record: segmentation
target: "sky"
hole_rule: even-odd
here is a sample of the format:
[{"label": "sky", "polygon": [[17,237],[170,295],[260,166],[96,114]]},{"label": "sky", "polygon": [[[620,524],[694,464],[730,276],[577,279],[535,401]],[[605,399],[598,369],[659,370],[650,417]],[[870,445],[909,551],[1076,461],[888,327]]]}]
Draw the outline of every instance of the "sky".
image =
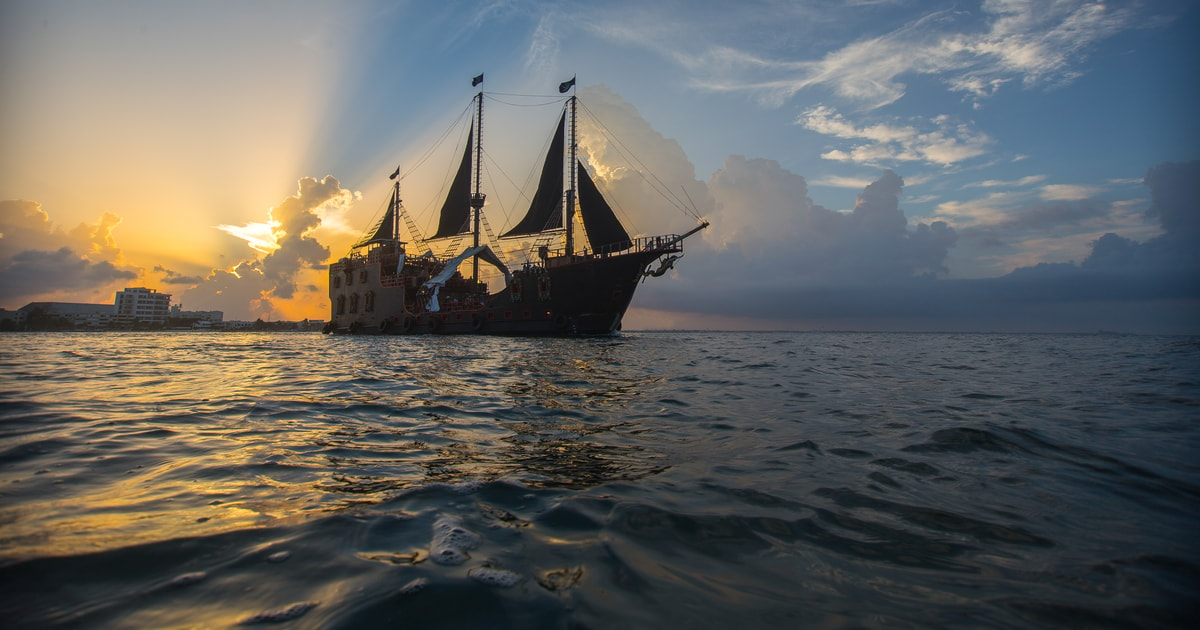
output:
[{"label": "sky", "polygon": [[[574,75],[581,105],[580,152],[632,233],[683,233],[704,216],[712,226],[690,239],[676,269],[639,287],[624,328],[1200,333],[1200,45],[1200,5],[1178,1],[988,0],[608,1],[381,2],[364,0],[211,2],[0,0],[0,307],[13,310],[33,301],[109,303],[124,286],[154,287],[188,310],[223,310],[227,319],[328,319],[326,265],[342,256],[383,210],[398,166],[406,208],[427,234],[460,137],[454,129],[476,92],[470,78],[484,72],[487,218],[497,233],[517,222],[560,105],[556,86]],[[427,154],[444,133],[446,149]]]}]

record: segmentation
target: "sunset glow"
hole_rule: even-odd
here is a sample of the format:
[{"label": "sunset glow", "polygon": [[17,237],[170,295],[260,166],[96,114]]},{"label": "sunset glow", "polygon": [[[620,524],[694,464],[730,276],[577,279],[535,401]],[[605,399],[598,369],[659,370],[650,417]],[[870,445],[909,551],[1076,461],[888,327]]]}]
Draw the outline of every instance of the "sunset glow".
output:
[{"label": "sunset glow", "polygon": [[[802,328],[820,326],[972,329],[993,324],[1012,292],[1047,296],[1045,329],[1070,329],[1082,296],[1067,297],[1078,273],[1121,274],[1088,300],[1115,313],[1109,327],[1133,331],[1192,331],[1200,316],[1194,255],[1166,250],[1194,234],[1196,204],[1186,184],[1196,173],[1200,95],[1183,59],[1195,59],[1198,11],[1189,5],[1063,2],[1047,6],[1014,0],[894,7],[878,14],[848,6],[698,3],[687,11],[633,3],[601,10],[577,4],[508,3],[502,6],[405,7],[366,0],[344,4],[6,2],[0,10],[0,201],[0,306],[12,310],[32,301],[109,302],[122,287],[151,286],[189,309],[224,310],[227,319],[324,319],[330,316],[324,267],[344,254],[386,203],[392,170],[400,166],[404,202],[422,230],[430,226],[459,138],[423,160],[475,94],[469,79],[484,71],[487,216],[496,232],[520,215],[530,193],[526,182],[556,114],[557,83],[576,74],[581,104],[580,152],[632,233],[686,232],[699,214],[714,226],[689,246],[687,263],[635,299],[630,321],[641,327]],[[1130,299],[1154,299],[1156,317],[1117,317]],[[1141,252],[1137,270],[1115,261],[1116,246]],[[1147,172],[1163,164],[1182,164],[1180,173],[1147,180]],[[922,308],[896,307],[897,295],[920,296]],[[1130,272],[1160,279],[1154,296]],[[658,188],[692,206],[682,212]],[[517,96],[546,95],[509,108]]]}]

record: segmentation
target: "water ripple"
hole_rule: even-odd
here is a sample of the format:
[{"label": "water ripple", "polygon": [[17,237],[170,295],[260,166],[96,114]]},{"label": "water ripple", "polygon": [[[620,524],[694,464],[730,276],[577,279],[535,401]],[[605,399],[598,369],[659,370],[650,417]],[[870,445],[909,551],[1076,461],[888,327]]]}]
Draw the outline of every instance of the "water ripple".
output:
[{"label": "water ripple", "polygon": [[0,616],[11,626],[163,627],[289,624],[298,627],[561,627],[1054,626],[1185,627],[1200,596],[1200,555],[1192,541],[1200,513],[1199,342],[1189,338],[1050,335],[753,334],[633,333],[615,339],[365,338],[269,334],[13,334],[0,352]]}]

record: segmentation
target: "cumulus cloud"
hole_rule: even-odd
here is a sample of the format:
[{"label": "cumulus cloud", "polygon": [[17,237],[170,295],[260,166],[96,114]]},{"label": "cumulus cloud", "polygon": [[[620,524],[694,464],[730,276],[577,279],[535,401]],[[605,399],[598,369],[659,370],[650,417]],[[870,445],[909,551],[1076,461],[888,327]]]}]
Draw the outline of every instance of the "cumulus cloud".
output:
[{"label": "cumulus cloud", "polygon": [[846,213],[828,210],[809,199],[805,178],[787,171],[774,161],[730,156],[708,182],[710,193],[717,203],[710,240],[718,245],[718,250],[736,251],[745,264],[762,276],[785,277],[787,282],[809,284],[844,282],[873,282],[943,271],[945,255],[957,237],[946,223],[919,224],[910,232],[907,219],[898,205],[904,182],[896,173],[886,170],[858,195],[853,211]]},{"label": "cumulus cloud", "polygon": [[[650,280],[654,289],[639,292],[636,306],[677,322],[681,312],[706,321],[741,322],[735,325],[933,330],[1139,330],[1184,329],[1198,316],[1196,247],[1200,171],[1195,164],[1158,166],[1145,177],[1155,202],[1147,215],[1161,220],[1164,235],[1144,242],[1096,231],[1126,221],[1145,222],[1143,216],[1130,212],[1129,203],[1105,201],[1089,195],[1100,191],[1070,186],[1046,185],[1042,174],[980,184],[988,192],[980,201],[941,205],[935,221],[910,221],[902,207],[904,180],[886,168],[859,190],[852,211],[834,211],[812,202],[806,179],[771,160],[731,156],[704,183],[693,180],[694,169],[675,142],[652,132],[631,108],[621,130],[637,131],[638,154],[653,156],[645,161],[672,189],[691,184],[694,198],[703,198],[711,228],[685,244],[688,255],[667,281]],[[998,248],[1007,240],[1060,247],[1063,239],[1079,239],[1082,263],[1060,262],[1021,265],[1002,276],[976,279],[951,278],[952,249],[962,238],[993,239]],[[628,175],[607,162],[604,144],[589,151],[596,172],[618,180]],[[621,206],[644,207],[646,190],[615,187],[627,196]]]},{"label": "cumulus cloud", "polygon": [[[262,256],[243,260],[230,269],[216,269],[183,296],[188,301],[206,308],[241,313],[249,309],[252,315],[265,317],[279,313],[278,301],[295,298],[299,292],[317,292],[318,288],[309,284],[299,284],[303,271],[322,268],[331,251],[317,239],[313,232],[321,225],[323,215],[344,213],[347,207],[359,198],[358,194],[342,187],[335,177],[328,175],[323,178],[304,177],[299,180],[297,192],[270,209],[267,222],[234,229],[229,226],[219,226],[224,231],[243,239]],[[269,226],[269,233],[252,227],[256,226]]]},{"label": "cumulus cloud", "polygon": [[122,253],[112,234],[121,219],[113,213],[104,213],[95,224],[82,223],[68,231],[53,224],[48,214],[37,202],[25,200],[0,200],[0,299],[6,302],[48,300],[67,293],[86,292],[95,299],[102,299],[126,283],[137,278],[141,270],[124,264]]},{"label": "cumulus cloud", "polygon": [[[591,169],[598,186],[613,203],[624,224],[638,234],[660,234],[678,227],[681,215],[707,215],[714,205],[703,182],[697,179],[695,169],[677,141],[665,138],[650,126],[635,107],[604,85],[580,88],[581,115],[578,130],[581,156]],[[644,173],[646,165],[652,165],[653,177]]]},{"label": "cumulus cloud", "polygon": [[1163,163],[1148,170],[1144,183],[1151,191],[1152,206],[1147,210],[1147,218],[1159,220],[1164,233],[1142,244],[1113,233],[1107,233],[1095,241],[1091,254],[1080,265],[1086,269],[1131,273],[1135,272],[1173,278],[1190,290],[1193,297],[1200,297],[1200,231],[1200,160],[1186,163]]}]

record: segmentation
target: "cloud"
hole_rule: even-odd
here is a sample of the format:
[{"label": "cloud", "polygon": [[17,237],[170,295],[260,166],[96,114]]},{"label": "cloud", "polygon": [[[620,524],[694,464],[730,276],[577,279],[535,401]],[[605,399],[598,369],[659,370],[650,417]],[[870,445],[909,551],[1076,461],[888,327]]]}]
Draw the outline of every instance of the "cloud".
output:
[{"label": "cloud", "polygon": [[531,39],[529,47],[526,53],[525,64],[526,69],[538,76],[546,76],[552,73],[555,69],[559,51],[559,38],[558,34],[561,29],[559,16],[556,12],[550,11],[539,18],[537,26]]},{"label": "cloud", "polygon": [[274,225],[270,223],[250,223],[241,226],[222,224],[215,227],[220,230],[247,242],[252,249],[264,255],[278,248],[274,233]]},{"label": "cloud", "polygon": [[823,186],[827,186],[837,188],[862,189],[870,183],[870,179],[859,177],[852,177],[832,175],[826,175],[820,179],[812,182],[812,185]]},{"label": "cloud", "polygon": [[1044,199],[1062,201],[1076,201],[1089,199],[1102,192],[1104,188],[1097,186],[1069,185],[1060,184],[1043,186],[1041,190],[1041,195]]},{"label": "cloud", "polygon": [[1145,185],[1151,189],[1152,203],[1148,215],[1159,220],[1167,234],[1164,238],[1170,241],[1173,248],[1194,250],[1200,238],[1200,160],[1185,163],[1165,163],[1150,169],[1144,179]]},{"label": "cloud", "polygon": [[986,0],[976,16],[960,11],[934,11],[881,35],[860,39],[815,59],[775,59],[720,43],[698,54],[676,53],[672,56],[693,74],[695,86],[716,91],[734,91],[755,94],[765,105],[778,106],[801,90],[826,86],[837,99],[863,109],[877,109],[903,98],[908,88],[901,78],[906,75],[936,76],[950,90],[978,100],[990,97],[1011,81],[1019,81],[1023,86],[1068,84],[1081,74],[1075,67],[1098,42],[1136,24],[1134,11],[1085,0]]},{"label": "cloud", "polygon": [[[858,282],[944,271],[944,258],[957,237],[945,222],[918,225],[910,232],[907,220],[898,205],[904,182],[895,172],[885,171],[858,195],[853,211],[846,213],[832,211],[814,203],[808,195],[805,178],[782,169],[775,161],[731,156],[709,180],[709,192],[717,202],[717,211],[712,215],[713,231],[705,238],[716,245],[726,259],[734,253],[756,277],[784,278],[781,286],[833,282]],[[707,271],[722,277],[732,274],[715,269]],[[732,267],[733,275],[741,273]]]},{"label": "cloud", "polygon": [[964,188],[1008,188],[1023,187],[1042,182],[1046,179],[1046,175],[1031,175],[1014,180],[1009,181],[999,180],[985,180],[977,182],[971,182],[963,185]]},{"label": "cloud", "polygon": [[122,253],[113,236],[113,230],[121,221],[117,215],[105,212],[94,225],[83,223],[68,231],[54,224],[38,202],[25,200],[0,200],[0,299],[8,302],[45,300],[73,293],[85,292],[95,299],[110,299],[114,291],[139,276],[140,269],[124,264]]},{"label": "cloud", "polygon": [[[913,124],[899,125],[882,124],[856,125],[829,106],[817,106],[802,113],[796,122],[810,131],[840,139],[857,140],[862,142],[848,150],[837,149],[821,154],[824,159],[865,164],[879,164],[887,162],[920,162],[942,166],[949,166],[984,154],[992,139],[986,134],[973,130],[968,124],[954,122],[947,116],[939,116]],[[922,131],[917,125],[922,125],[926,128]]]},{"label": "cloud", "polygon": [[204,281],[204,278],[200,276],[185,276],[173,270],[164,267],[160,265],[156,265],[153,270],[163,275],[161,282],[167,284],[190,285],[195,285]]},{"label": "cloud", "polygon": [[[328,175],[323,178],[305,177],[298,180],[298,191],[269,210],[268,221],[240,226],[222,226],[218,229],[247,241],[262,256],[243,260],[230,269],[216,269],[183,296],[188,300],[207,309],[218,309],[237,314],[248,311],[254,316],[268,317],[278,314],[283,302],[298,297],[298,293],[314,293],[320,291],[310,284],[299,284],[298,279],[306,272],[322,269],[330,254],[329,248],[321,243],[314,234],[326,214],[341,215],[362,195],[341,187],[336,177]],[[183,280],[168,273],[169,279]]]},{"label": "cloud", "polygon": [[[721,322],[725,326],[913,330],[1093,331],[1100,328],[1150,332],[1194,330],[1200,315],[1200,292],[1194,243],[1199,235],[1200,167],[1157,166],[1145,177],[1155,202],[1147,214],[1161,219],[1166,233],[1142,243],[1102,230],[1117,224],[1128,234],[1157,229],[1127,203],[1080,196],[1097,190],[1046,184],[1042,174],[982,183],[987,195],[977,201],[940,204],[935,221],[910,221],[902,207],[904,180],[889,169],[861,188],[851,212],[834,211],[812,202],[806,179],[771,160],[731,156],[704,182],[693,181],[694,168],[675,142],[652,131],[629,107],[620,130],[636,132],[637,151],[670,189],[693,185],[691,196],[704,199],[711,227],[686,243],[687,255],[666,280],[649,280],[636,299],[635,310],[671,322]],[[952,278],[952,252],[961,239],[994,240],[992,246],[1012,256],[1034,257],[1030,263],[1007,267],[1002,276],[972,279]],[[588,149],[597,172],[619,180],[631,176],[606,160],[606,144]],[[1065,243],[1075,246],[1083,263],[1038,261],[1035,256],[1061,249]],[[644,207],[646,190],[616,186],[621,207]],[[879,140],[908,139],[914,135],[877,130]]]},{"label": "cloud", "polygon": [[1106,233],[1093,243],[1092,252],[1080,265],[1082,269],[1135,275],[1170,282],[1181,288],[1186,287],[1191,296],[1200,298],[1200,240],[1200,184],[1200,160],[1186,163],[1164,163],[1149,169],[1143,183],[1151,190],[1151,206],[1146,213],[1147,218],[1159,220],[1164,233],[1142,244],[1113,233]]},{"label": "cloud", "polygon": [[[623,223],[638,234],[660,234],[678,228],[680,215],[706,215],[713,209],[713,202],[704,183],[697,179],[695,169],[677,141],[665,138],[648,123],[635,108],[605,85],[580,88],[579,143],[582,157],[591,168],[598,186],[612,202]],[[646,164],[652,165],[653,178],[644,174]]]},{"label": "cloud", "polygon": [[986,0],[981,7],[991,21],[990,31],[979,36],[961,35],[952,39],[952,47],[958,47],[975,57],[977,63],[960,74],[952,81],[952,87],[979,95],[971,86],[992,84],[1006,76],[1019,76],[1026,86],[1046,81],[1055,84],[1068,82],[1079,76],[1080,72],[1071,68],[1073,63],[1083,58],[1090,46],[1131,26],[1134,18],[1132,11],[1097,2],[1080,1]]}]

